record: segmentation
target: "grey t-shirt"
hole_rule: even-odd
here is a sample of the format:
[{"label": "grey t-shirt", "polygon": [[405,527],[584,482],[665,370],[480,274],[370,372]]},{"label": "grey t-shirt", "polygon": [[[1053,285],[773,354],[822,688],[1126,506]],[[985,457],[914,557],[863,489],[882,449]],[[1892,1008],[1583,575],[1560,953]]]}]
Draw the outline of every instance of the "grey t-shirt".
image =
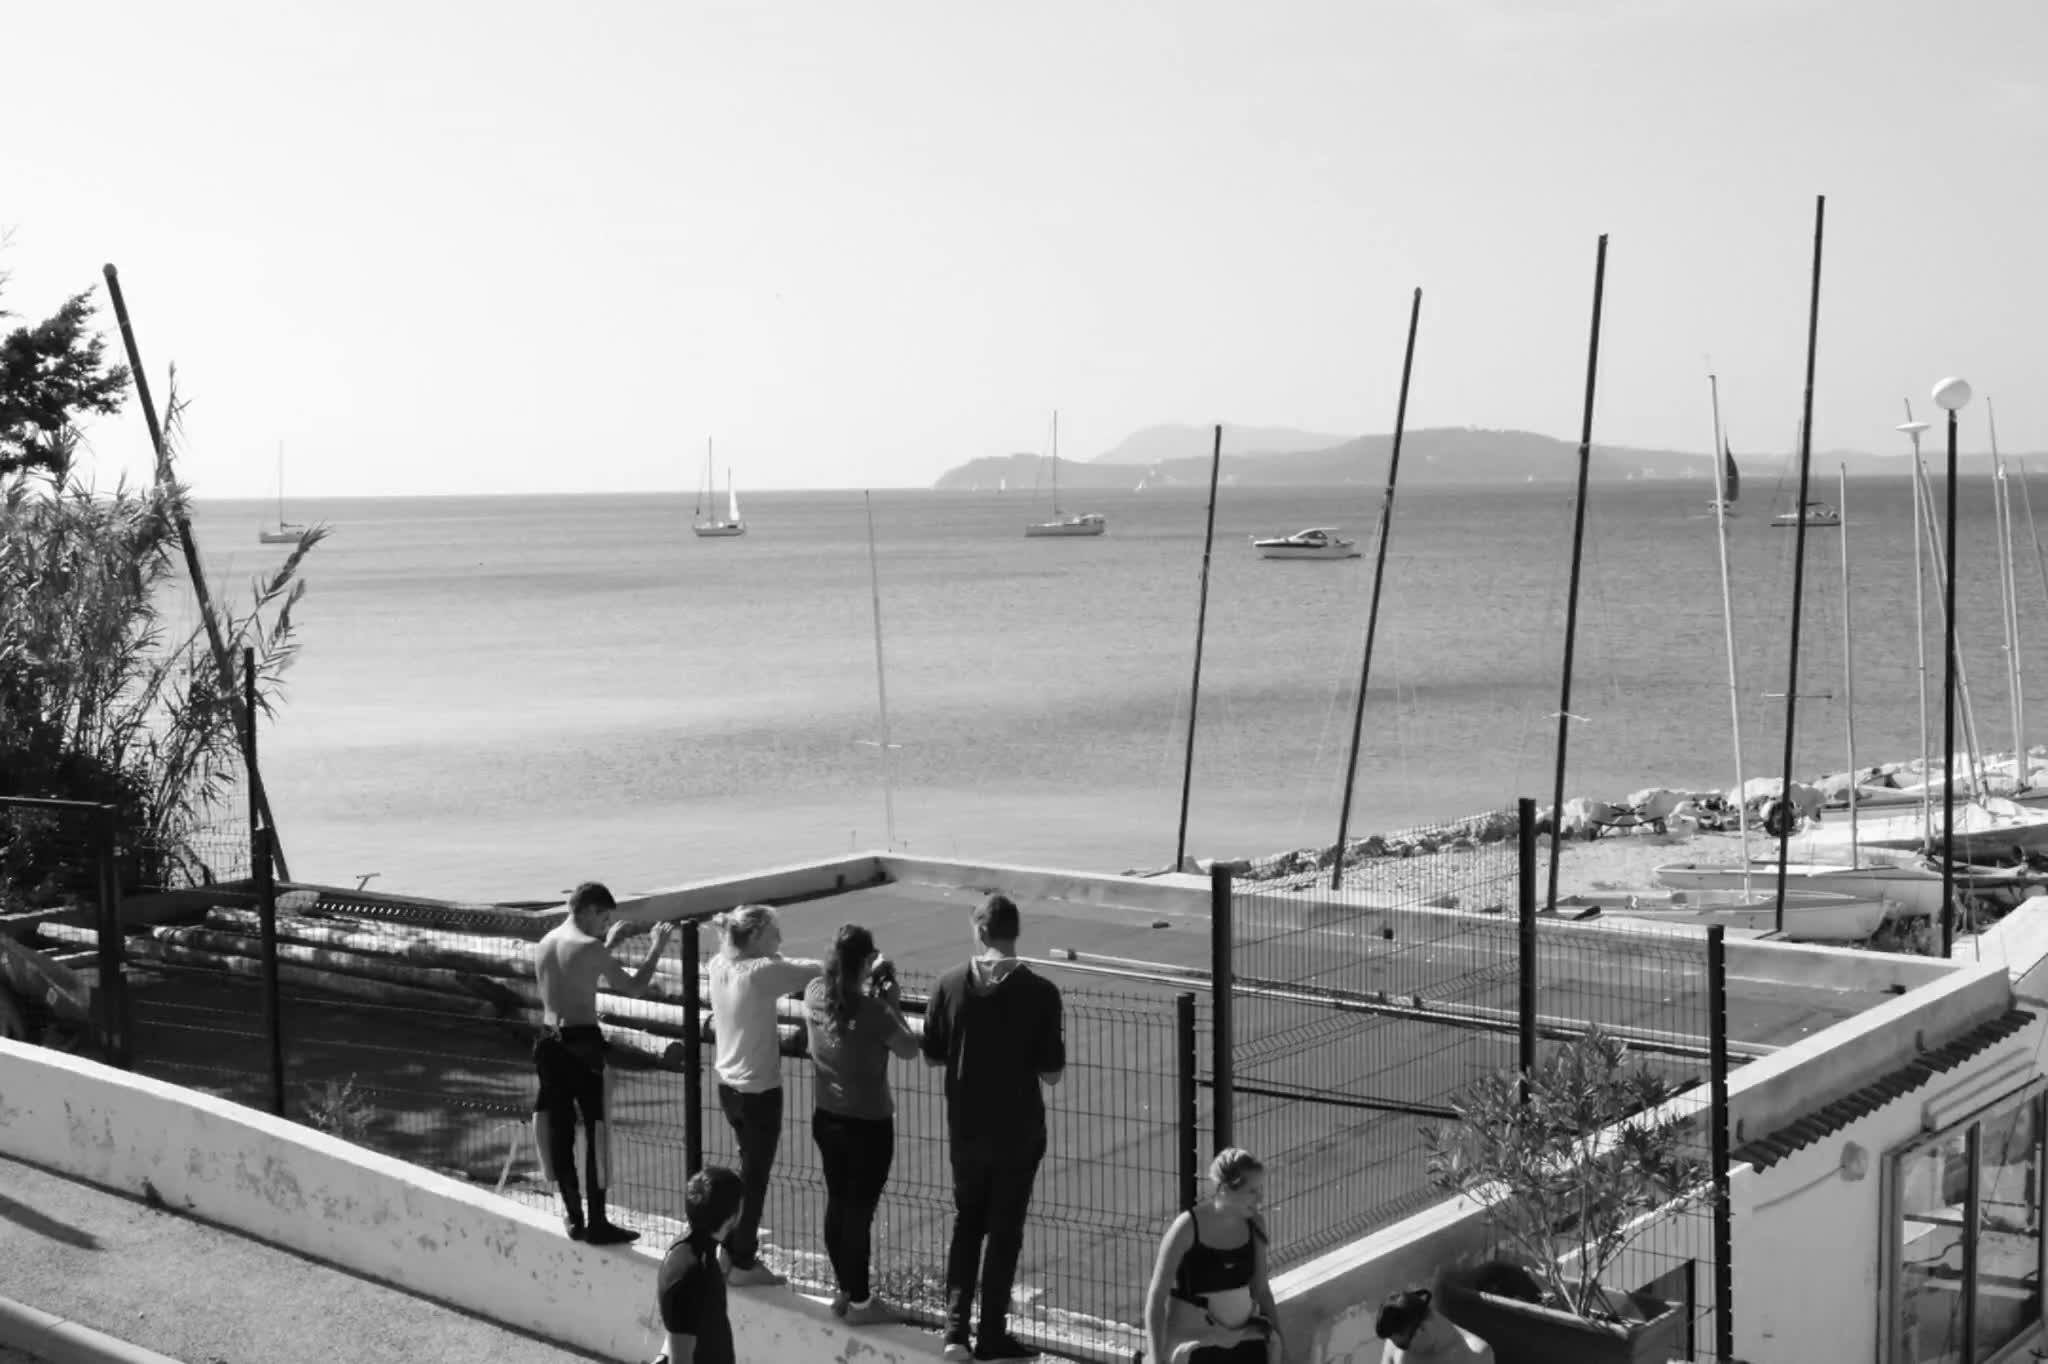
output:
[{"label": "grey t-shirt", "polygon": [[893,1101],[888,1081],[891,1042],[910,1035],[901,1023],[874,997],[862,995],[855,1014],[842,1031],[827,1012],[826,981],[816,978],[806,988],[804,998],[811,1055],[816,1073],[815,1106],[820,1110],[848,1117],[877,1120],[893,1118]]}]

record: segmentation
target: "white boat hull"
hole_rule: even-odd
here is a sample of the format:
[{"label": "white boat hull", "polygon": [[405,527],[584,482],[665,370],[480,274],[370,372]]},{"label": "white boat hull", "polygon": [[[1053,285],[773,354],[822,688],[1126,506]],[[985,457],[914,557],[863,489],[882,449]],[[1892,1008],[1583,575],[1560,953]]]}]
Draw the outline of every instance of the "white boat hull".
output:
[{"label": "white boat hull", "polygon": [[[1575,909],[1594,909],[1604,915],[1671,923],[1686,923],[1769,932],[1779,927],[1774,886],[1747,893],[1740,888],[1677,889],[1662,893],[1591,893],[1561,898],[1558,903],[1560,914]],[[1835,892],[1787,889],[1783,932],[1788,940],[1823,943],[1858,943],[1868,940],[1886,920],[1892,907],[1881,897]]]},{"label": "white boat hull", "polygon": [[[1959,798],[1955,816],[1954,844],[1959,861],[2003,857],[2015,849],[2048,851],[2048,812],[1998,798],[1964,804]],[[1854,829],[1855,843],[1864,847],[1919,850],[1923,841],[1923,817],[1916,804],[1893,813],[1872,817],[1860,813]],[[1844,861],[1849,855],[1852,831],[1850,821],[1843,817],[1790,840],[1789,855],[1803,861]],[[1941,805],[1936,804],[1932,812],[1933,839],[1937,847],[1943,842],[1945,826]]]},{"label": "white boat hull", "polygon": [[696,523],[692,528],[693,534],[701,538],[719,538],[740,536],[745,534],[747,529],[744,522]]},{"label": "white boat hull", "polygon": [[[1790,863],[1785,867],[1788,891],[1825,891],[1884,900],[1905,914],[1939,916],[1942,904],[1942,878],[1940,869],[1918,858],[1898,864]],[[1741,864],[1667,864],[1654,870],[1659,884],[1675,889],[1743,889],[1745,878]],[[2026,894],[2048,886],[2048,878],[2023,872],[1972,870],[1966,873],[1958,869],[1957,883],[1975,890],[1995,890]],[[1752,892],[1775,893],[1777,862],[1758,859],[1751,862],[1748,879]]]},{"label": "white boat hull", "polygon": [[1316,546],[1255,543],[1259,556],[1264,559],[1351,559],[1361,557],[1361,551],[1350,541]]},{"label": "white boat hull", "polygon": [[1089,521],[1069,521],[1031,524],[1026,526],[1025,533],[1028,538],[1065,537],[1089,537],[1103,535],[1106,524],[1101,520]]},{"label": "white boat hull", "polygon": [[305,533],[305,527],[293,524],[286,524],[274,529],[264,528],[259,530],[259,542],[265,544],[299,543]]}]

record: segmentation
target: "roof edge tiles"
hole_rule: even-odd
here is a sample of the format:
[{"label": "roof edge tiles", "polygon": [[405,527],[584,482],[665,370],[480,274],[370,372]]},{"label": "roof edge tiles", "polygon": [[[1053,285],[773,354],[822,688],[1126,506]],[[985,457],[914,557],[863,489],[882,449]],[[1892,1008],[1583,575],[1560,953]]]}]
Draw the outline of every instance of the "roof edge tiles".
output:
[{"label": "roof edge tiles", "polygon": [[2035,1015],[2017,1007],[1966,1032],[1942,1046],[1923,1053],[1893,1071],[1819,1107],[1763,1137],[1744,1144],[1731,1154],[1731,1163],[1747,1163],[1759,1172],[1830,1136],[1961,1065],[2031,1024]]}]

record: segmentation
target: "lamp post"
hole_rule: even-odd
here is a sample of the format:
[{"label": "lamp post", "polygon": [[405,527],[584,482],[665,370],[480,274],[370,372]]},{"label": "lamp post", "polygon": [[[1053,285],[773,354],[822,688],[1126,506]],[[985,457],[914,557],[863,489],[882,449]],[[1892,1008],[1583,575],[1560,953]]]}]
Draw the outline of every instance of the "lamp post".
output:
[{"label": "lamp post", "polygon": [[1956,675],[1957,497],[1958,459],[1957,447],[1958,413],[1973,396],[1969,384],[1958,376],[1941,380],[1933,389],[1933,402],[1946,412],[1947,456],[1945,573],[1944,672],[1944,748],[1945,764],[1943,857],[1942,956],[1946,961],[1952,954],[1955,910],[1954,899],[1954,736]]},{"label": "lamp post", "polygon": [[1921,436],[1930,425],[1913,419],[1909,400],[1906,405],[1907,421],[1895,428],[1910,437],[1913,448],[1912,488],[1913,486],[1916,628],[1916,658],[1918,675],[1921,772],[1923,791],[1921,802],[1923,848],[1932,847],[1931,804],[1925,793],[1925,784],[1930,775],[1931,757],[1929,746],[1928,707],[1924,628],[1924,577],[1921,484]]}]

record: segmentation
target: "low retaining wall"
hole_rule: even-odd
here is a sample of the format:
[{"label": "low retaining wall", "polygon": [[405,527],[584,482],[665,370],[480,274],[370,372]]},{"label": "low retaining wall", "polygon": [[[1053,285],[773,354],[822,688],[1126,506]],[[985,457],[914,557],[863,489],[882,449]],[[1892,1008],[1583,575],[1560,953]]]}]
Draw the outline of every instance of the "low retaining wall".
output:
[{"label": "low retaining wall", "polygon": [[[662,1246],[599,1249],[566,1240],[556,1220],[480,1189],[231,1102],[45,1049],[0,1040],[0,1153],[136,1197],[152,1192],[170,1208],[573,1348],[620,1360],[653,1358],[663,1343],[654,1309],[654,1276]],[[780,1289],[736,1290],[729,1296],[735,1332],[745,1358],[919,1364],[940,1358],[938,1337],[908,1328],[847,1329],[817,1302]],[[679,1208],[645,1210],[680,1217]]]}]

